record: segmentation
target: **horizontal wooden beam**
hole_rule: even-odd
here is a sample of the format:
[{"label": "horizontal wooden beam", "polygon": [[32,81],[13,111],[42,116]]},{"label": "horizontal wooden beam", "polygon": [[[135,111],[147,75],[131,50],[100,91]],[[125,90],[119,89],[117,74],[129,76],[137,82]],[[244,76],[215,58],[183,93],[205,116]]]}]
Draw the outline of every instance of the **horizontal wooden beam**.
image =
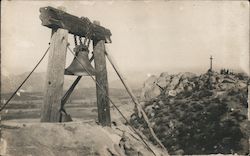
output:
[{"label": "horizontal wooden beam", "polygon": [[44,7],[40,8],[40,18],[42,22],[42,25],[53,29],[61,28],[69,31],[69,33],[82,37],[85,37],[89,31],[91,32],[90,39],[93,40],[97,41],[104,40],[106,44],[107,43],[111,43],[111,34],[110,30],[103,27],[94,23],[90,22],[88,18],[84,17],[79,18],[79,17],[69,14],[61,10],[48,6],[49,7]]}]

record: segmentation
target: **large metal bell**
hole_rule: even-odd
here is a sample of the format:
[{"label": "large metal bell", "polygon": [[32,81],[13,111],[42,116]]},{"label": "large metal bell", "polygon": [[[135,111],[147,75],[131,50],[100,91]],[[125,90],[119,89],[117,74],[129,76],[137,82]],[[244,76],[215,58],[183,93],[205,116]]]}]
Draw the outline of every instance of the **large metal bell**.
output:
[{"label": "large metal bell", "polygon": [[95,70],[92,66],[89,60],[88,55],[88,49],[87,49],[83,47],[79,46],[74,49],[76,53],[76,57],[74,58],[72,62],[69,66],[69,67],[65,69],[65,73],[63,74],[68,75],[85,76],[95,75]]}]

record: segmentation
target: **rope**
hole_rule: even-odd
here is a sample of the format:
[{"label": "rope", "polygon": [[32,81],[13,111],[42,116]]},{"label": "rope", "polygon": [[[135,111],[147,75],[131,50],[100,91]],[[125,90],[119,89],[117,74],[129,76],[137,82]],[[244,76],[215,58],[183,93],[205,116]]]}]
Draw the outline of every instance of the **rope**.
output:
[{"label": "rope", "polygon": [[106,55],[110,63],[114,69],[124,86],[131,98],[135,105],[137,109],[139,117],[141,114],[144,119],[147,125],[152,136],[155,140],[165,152],[166,153],[168,153],[167,149],[165,147],[156,135],[151,125],[150,124],[149,120],[146,114],[142,108],[141,107],[139,102],[135,96],[134,95],[131,88],[129,87],[125,81],[125,80],[119,71],[118,68],[114,62],[111,56],[107,50],[107,46],[106,49]]},{"label": "rope", "polygon": [[156,155],[149,145],[146,142],[140,134],[140,133],[136,131],[136,129],[132,126],[128,120],[123,114],[120,110],[114,103],[107,94],[106,92],[101,86],[90,73],[83,65],[78,59],[76,55],[74,53],[70,48],[69,46],[68,48],[70,51],[74,56],[78,62],[84,69],[89,75],[91,78],[97,85],[105,95],[108,99],[110,102],[120,114],[129,125],[133,130],[140,138],[142,141],[151,152],[156,156]]},{"label": "rope", "polygon": [[40,59],[36,65],[26,78],[24,80],[16,90],[10,97],[7,101],[2,107],[1,105],[0,112],[8,105],[8,104],[18,91],[24,84],[35,70],[44,58],[48,52],[48,51],[50,47],[48,47],[41,59]]},{"label": "rope", "polygon": [[76,35],[74,35],[74,43],[76,47],[78,45]]}]

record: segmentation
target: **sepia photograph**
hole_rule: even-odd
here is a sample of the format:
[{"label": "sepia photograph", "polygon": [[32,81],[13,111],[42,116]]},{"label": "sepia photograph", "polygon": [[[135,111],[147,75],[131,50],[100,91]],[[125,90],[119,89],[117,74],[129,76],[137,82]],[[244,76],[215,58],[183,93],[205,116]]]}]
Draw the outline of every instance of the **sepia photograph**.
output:
[{"label": "sepia photograph", "polygon": [[52,0],[1,0],[1,5],[0,87],[0,156],[158,156],[181,155],[250,155],[250,133],[249,84],[250,65],[249,57],[250,17],[249,2],[245,0],[156,0],[121,0],[117,1],[109,0],[102,1],[96,0]]}]

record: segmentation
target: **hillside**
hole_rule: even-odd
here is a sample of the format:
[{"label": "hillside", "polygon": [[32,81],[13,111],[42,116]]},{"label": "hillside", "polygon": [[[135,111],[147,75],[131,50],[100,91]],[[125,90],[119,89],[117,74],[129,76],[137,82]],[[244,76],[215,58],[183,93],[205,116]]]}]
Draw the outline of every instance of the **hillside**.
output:
[{"label": "hillside", "polygon": [[[144,84],[144,88],[142,89],[141,98],[143,102],[143,107],[149,118],[155,132],[168,150],[170,154],[216,154],[220,153],[227,154],[234,154],[236,153],[242,155],[249,153],[248,134],[249,136],[249,123],[247,120],[247,89],[248,77],[245,75],[240,73],[230,74],[220,74],[216,72],[208,72],[204,74],[198,75],[190,73],[182,73],[171,75],[167,73],[162,73],[159,77],[155,76],[151,76]],[[134,115],[131,120],[135,126],[150,138],[151,138],[143,120],[141,120],[138,116]]]},{"label": "hillside", "polygon": [[[1,93],[10,93],[15,91],[15,90],[21,83],[26,77],[29,73],[25,73],[17,75],[8,75],[2,74],[1,77]],[[28,80],[23,86],[21,89],[26,92],[34,93],[35,92],[43,92],[44,86],[45,85],[46,73],[42,72],[40,73],[33,73]],[[132,72],[133,75],[133,79],[129,79],[129,81],[128,82],[133,89],[137,89],[141,88],[142,84],[142,80],[144,80],[143,75],[137,74],[133,74]],[[90,77],[84,76],[81,80],[76,87],[77,88],[93,88],[95,87],[95,83],[93,81]],[[112,72],[109,76],[109,87],[112,88],[121,89],[119,88],[124,88],[122,84],[116,75],[112,75],[114,74]],[[65,89],[66,91],[76,78],[76,76],[65,76],[64,79],[64,91]]]}]

